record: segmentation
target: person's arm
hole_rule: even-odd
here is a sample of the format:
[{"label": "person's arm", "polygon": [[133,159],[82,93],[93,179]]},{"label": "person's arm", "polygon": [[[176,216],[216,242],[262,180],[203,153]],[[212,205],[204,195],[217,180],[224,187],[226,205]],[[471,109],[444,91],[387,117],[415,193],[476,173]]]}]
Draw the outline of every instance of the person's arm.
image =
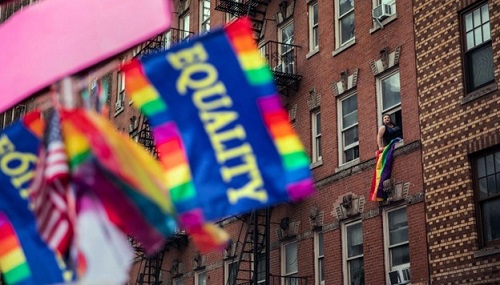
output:
[{"label": "person's arm", "polygon": [[384,147],[383,136],[385,132],[385,126],[381,126],[379,129],[377,136],[377,142],[379,150],[383,150]]}]

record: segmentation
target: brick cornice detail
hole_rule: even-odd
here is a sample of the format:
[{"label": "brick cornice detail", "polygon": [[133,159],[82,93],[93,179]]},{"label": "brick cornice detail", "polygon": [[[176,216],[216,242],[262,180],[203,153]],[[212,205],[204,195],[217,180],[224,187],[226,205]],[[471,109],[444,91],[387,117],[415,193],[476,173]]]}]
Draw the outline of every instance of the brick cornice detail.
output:
[{"label": "brick cornice detail", "polygon": [[354,72],[352,74],[345,76],[341,76],[341,80],[336,82],[335,81],[332,85],[333,93],[334,97],[342,95],[346,92],[354,88],[356,89],[359,70],[359,68],[356,68]]},{"label": "brick cornice detail", "polygon": [[381,51],[381,55],[379,59],[371,61],[370,63],[370,67],[372,72],[374,76],[376,76],[385,71],[399,64],[400,55],[401,51],[401,46],[397,46],[394,51],[390,53],[385,49]]}]

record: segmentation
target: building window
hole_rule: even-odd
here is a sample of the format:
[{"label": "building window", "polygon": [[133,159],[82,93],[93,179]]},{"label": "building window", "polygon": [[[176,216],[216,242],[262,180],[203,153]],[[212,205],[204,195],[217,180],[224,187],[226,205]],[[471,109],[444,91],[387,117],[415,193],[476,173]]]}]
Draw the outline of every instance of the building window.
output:
[{"label": "building window", "polygon": [[200,33],[205,33],[209,31],[210,31],[210,0],[200,0],[200,10],[199,8],[200,14]]},{"label": "building window", "polygon": [[184,283],[183,284],[183,279],[181,278],[176,278],[172,280],[172,284],[175,285],[183,285]]},{"label": "building window", "polygon": [[321,232],[315,232],[314,237],[314,243],[315,265],[315,284],[318,285],[325,285],[324,266],[324,250],[323,233]]},{"label": "building window", "polygon": [[340,136],[340,143],[341,149],[339,149],[340,153],[340,164],[344,164],[359,158],[359,149],[358,126],[357,94],[353,94],[351,95],[345,96],[339,100],[341,108],[339,108],[339,112]]},{"label": "building window", "polygon": [[318,49],[319,47],[318,23],[318,3],[317,1],[309,5],[308,9],[309,11],[309,51],[313,51]]},{"label": "building window", "polygon": [[500,215],[500,148],[494,150],[474,158],[475,186],[478,210],[476,211],[479,217],[480,222],[478,223],[484,247],[500,245]]},{"label": "building window", "polygon": [[189,32],[190,30],[190,17],[189,13],[184,14],[186,15],[181,16],[179,20],[180,34],[180,40],[182,41],[188,38],[190,34]]},{"label": "building window", "polygon": [[322,161],[321,140],[321,113],[319,109],[316,109],[311,112],[311,124],[312,146],[312,157],[311,159],[313,163],[316,162]]},{"label": "building window", "polygon": [[363,251],[363,240],[362,225],[361,221],[358,221],[347,224],[344,224],[343,237],[343,251],[344,270],[345,274],[344,278],[345,282],[344,284],[355,285],[360,284],[358,285],[364,284],[364,274]]},{"label": "building window", "polygon": [[400,80],[399,71],[395,71],[388,74],[382,77],[377,80],[378,95],[379,113],[379,122],[382,122],[382,116],[385,114],[389,114],[394,125],[395,124],[399,126],[403,129],[402,113],[401,108]]},{"label": "building window", "polygon": [[225,283],[223,284],[234,284],[229,282],[230,279],[232,283],[236,281],[237,273],[237,261],[236,259],[232,259],[225,262],[225,266],[224,270],[225,274]]},{"label": "building window", "polygon": [[[396,1],[394,0],[373,0],[373,4],[374,8],[375,8],[381,5],[388,5],[390,10],[390,15],[394,15],[396,12]],[[386,9],[385,11],[387,11]]]},{"label": "building window", "polygon": [[492,44],[490,30],[489,10],[487,2],[485,4],[465,13],[462,18],[463,33],[464,41],[464,63],[466,87],[467,92],[471,92],[493,82],[494,82],[494,70]]},{"label": "building window", "polygon": [[258,268],[257,273],[257,284],[260,285],[266,285],[266,254],[264,251],[263,253],[259,253],[258,257],[258,261],[257,268]]},{"label": "building window", "polygon": [[337,38],[337,49],[354,39],[354,0],[336,0],[337,20],[336,30]]},{"label": "building window", "polygon": [[284,285],[298,285],[298,270],[298,255],[297,242],[293,242],[282,245],[282,274],[284,277],[284,281],[285,281]]},{"label": "building window", "polygon": [[408,229],[407,207],[402,207],[401,208],[393,209],[386,211],[384,217],[384,240],[387,259],[387,268],[389,272],[406,268],[409,268],[410,259],[409,252]]},{"label": "building window", "polygon": [[294,74],[294,64],[295,60],[294,47],[294,24],[292,20],[286,24],[279,28],[278,41],[280,42],[279,55],[279,63],[275,70],[281,72],[287,73]]},{"label": "building window", "polygon": [[124,107],[125,97],[125,74],[121,72],[118,72],[118,95],[116,99],[115,106],[115,114],[122,111]]},{"label": "building window", "polygon": [[204,272],[199,272],[195,274],[195,285],[207,285],[207,275],[206,271]]}]

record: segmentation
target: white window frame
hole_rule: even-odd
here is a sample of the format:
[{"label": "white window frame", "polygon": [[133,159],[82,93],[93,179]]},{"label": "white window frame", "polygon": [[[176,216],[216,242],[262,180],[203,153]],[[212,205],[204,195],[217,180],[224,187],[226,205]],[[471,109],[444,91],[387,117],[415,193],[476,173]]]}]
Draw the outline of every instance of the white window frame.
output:
[{"label": "white window frame", "polygon": [[[393,120],[393,122],[400,126],[401,128],[405,127],[399,122],[395,121],[393,117],[396,112],[402,112],[401,99],[401,78],[400,73],[398,68],[381,76],[377,78],[376,82],[377,86],[377,96],[378,114],[378,118],[379,126],[383,124],[382,118],[384,114],[389,114]],[[384,109],[383,104],[383,97],[382,82],[395,75],[398,74],[400,87],[399,90],[400,98],[400,102],[391,106],[388,108]],[[401,116],[402,118],[402,113]]]},{"label": "white window frame", "polygon": [[[344,17],[346,17],[352,13],[354,13],[354,9],[355,7],[353,4],[353,8],[342,15],[338,14],[340,13],[340,1],[342,0],[335,0],[335,14],[336,22],[335,20],[336,49],[349,45],[355,41],[355,33],[352,38],[351,38],[345,42],[342,42],[342,35],[341,22]],[[353,1],[354,4],[354,0],[350,0]]]},{"label": "white window frame", "polygon": [[[391,285],[389,276],[389,272],[403,269],[410,268],[410,263],[411,262],[395,266],[391,266],[391,249],[394,248],[405,245],[409,245],[409,240],[405,242],[400,243],[392,245],[390,243],[389,220],[389,213],[402,209],[406,209],[407,221],[408,222],[408,212],[406,206],[397,207],[389,209],[385,209],[383,213],[383,222],[384,242],[384,246],[385,266],[387,285]],[[408,224],[407,225],[406,230],[409,230]],[[407,237],[409,238],[409,232]]]},{"label": "white window frame", "polygon": [[[322,232],[314,232],[314,255],[315,281],[315,285],[325,285],[325,279],[321,280],[322,275],[324,279],[325,274],[324,259],[324,233]],[[322,248],[322,252],[320,252],[320,247]]]},{"label": "white window frame", "polygon": [[[199,0],[199,21],[200,25],[199,29],[200,33],[205,33],[210,31],[210,27],[211,9],[210,0]],[[206,14],[205,13],[208,8],[208,15]]]},{"label": "white window frame", "polygon": [[190,27],[190,15],[189,13],[185,13],[185,14],[179,17],[179,26],[181,31],[180,32],[180,40],[182,41],[188,38],[190,34],[189,35]]},{"label": "white window frame", "polygon": [[118,96],[116,97],[115,108],[115,115],[116,115],[122,111],[123,111],[124,107],[125,99],[125,74],[121,72],[118,72],[118,79],[117,77],[118,83]]},{"label": "white window frame", "polygon": [[[207,271],[199,271],[201,272],[196,272],[195,277],[195,285],[206,285],[207,283]],[[203,281],[203,279],[199,276],[204,276],[204,283],[199,283]]]},{"label": "white window frame", "polygon": [[[319,19],[318,2],[317,0],[308,4],[308,13],[309,17],[308,21],[309,25],[309,51],[311,52],[319,50]],[[315,23],[314,19],[315,9],[316,11],[316,15],[318,16]]]},{"label": "white window frame", "polygon": [[[278,50],[279,56],[279,62],[276,68],[281,69],[276,71],[278,71],[286,73],[295,74],[295,50],[294,45],[285,50],[284,46],[281,45]],[[295,21],[291,20],[286,23],[282,25],[278,28],[278,42],[286,44],[293,45],[295,40],[295,29],[294,22]],[[283,35],[284,31],[291,27],[292,27],[293,31],[291,35],[288,39],[284,39]]]},{"label": "white window frame", "polygon": [[[320,108],[316,108],[311,111],[311,145],[312,143],[311,150],[311,161],[312,163],[321,162],[322,160],[322,146],[321,119],[321,115]],[[318,116],[319,118],[319,131],[317,127],[317,126]]]},{"label": "white window frame", "polygon": [[176,278],[172,279],[172,284],[175,285],[184,285],[184,283],[182,277],[178,277],[180,278]]},{"label": "white window frame", "polygon": [[[340,130],[338,133],[338,142],[339,148],[338,146],[339,156],[339,165],[343,165],[353,163],[359,161],[359,128],[358,131],[358,141],[354,142],[349,145],[345,145],[345,141],[344,136],[345,132],[349,130],[358,126],[359,124],[359,116],[357,115],[358,119],[357,119],[355,124],[345,127],[344,128],[343,121],[343,115],[344,117],[342,105],[343,101],[348,99],[354,96],[357,96],[357,92],[352,92],[338,98],[338,104],[338,129]],[[358,157],[353,159],[347,162],[345,156],[345,151],[351,149],[356,148],[354,147],[358,147]],[[358,108],[359,104],[357,104],[356,112],[358,112]],[[357,97],[356,100],[357,102]]]},{"label": "white window frame", "polygon": [[[260,271],[262,267],[258,267],[257,270],[257,275],[258,273],[257,280],[257,284],[265,284],[266,280],[265,272],[266,266],[265,268],[267,262],[266,257],[266,253],[264,252],[262,252],[256,257],[259,258],[259,262],[258,266],[260,265],[262,261],[266,263],[264,263],[264,269],[263,267],[264,272],[262,272]],[[253,268],[253,264],[255,263],[252,263],[252,270]],[[262,273],[264,274],[259,274]]]},{"label": "white window frame", "polygon": [[[281,247],[281,270],[283,278],[282,279],[282,284],[285,285],[296,285],[297,282],[298,284],[298,279],[287,279],[287,277],[298,277],[298,242],[296,241],[291,241],[293,242],[283,243]],[[296,262],[296,270],[294,271],[287,272],[287,268],[288,257],[286,253],[287,246],[291,246],[294,245],[296,251],[295,256],[296,254],[296,259],[295,261],[291,260],[290,263]]]},{"label": "white window frame", "polygon": [[[235,258],[233,258],[224,262],[224,280],[225,280],[224,284],[228,284],[229,275],[230,271],[229,273],[230,266],[234,264],[234,266],[237,265],[237,259]],[[237,275],[237,272],[236,273]]]},{"label": "white window frame", "polygon": [[[343,266],[344,284],[347,285],[352,284],[350,278],[350,268],[349,263],[354,260],[362,258],[363,260],[363,265],[364,263],[364,249],[362,254],[350,257],[348,257],[348,243],[347,228],[351,226],[353,226],[357,224],[361,224],[361,233],[363,236],[362,221],[363,220],[359,220],[355,221],[342,224],[342,244]],[[362,244],[364,243],[363,238],[362,236]]]}]

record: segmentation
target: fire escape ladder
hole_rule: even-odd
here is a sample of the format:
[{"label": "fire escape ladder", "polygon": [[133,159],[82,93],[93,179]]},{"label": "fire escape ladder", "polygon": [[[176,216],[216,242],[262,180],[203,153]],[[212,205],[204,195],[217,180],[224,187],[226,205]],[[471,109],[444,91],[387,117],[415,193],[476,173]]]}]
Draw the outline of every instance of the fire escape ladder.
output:
[{"label": "fire escape ladder", "polygon": [[266,13],[270,0],[217,0],[217,4],[215,10],[221,11],[230,14],[235,17],[239,17],[243,16],[248,15],[252,21],[253,27],[254,32],[257,39],[262,38],[262,30],[264,29],[265,21],[265,17]]},{"label": "fire escape ladder", "polygon": [[264,209],[262,210],[256,210],[247,215],[243,221],[246,226],[246,230],[244,235],[239,234],[239,238],[244,240],[238,240],[237,245],[241,245],[241,248],[238,254],[234,277],[230,274],[227,285],[257,285],[258,278],[264,276],[268,279],[269,266],[266,261],[265,267],[259,266],[259,262],[262,260],[263,254],[269,254],[269,229],[271,209]]},{"label": "fire escape ladder", "polygon": [[163,261],[164,257],[164,249],[154,255],[146,257],[141,261],[145,263],[142,272],[138,276],[136,284],[143,285],[158,285],[162,284],[161,271]]},{"label": "fire escape ladder", "polygon": [[158,154],[154,141],[152,130],[148,120],[142,113],[139,117],[139,123],[141,127],[138,133],[138,143],[144,146],[154,157],[158,157]]}]

